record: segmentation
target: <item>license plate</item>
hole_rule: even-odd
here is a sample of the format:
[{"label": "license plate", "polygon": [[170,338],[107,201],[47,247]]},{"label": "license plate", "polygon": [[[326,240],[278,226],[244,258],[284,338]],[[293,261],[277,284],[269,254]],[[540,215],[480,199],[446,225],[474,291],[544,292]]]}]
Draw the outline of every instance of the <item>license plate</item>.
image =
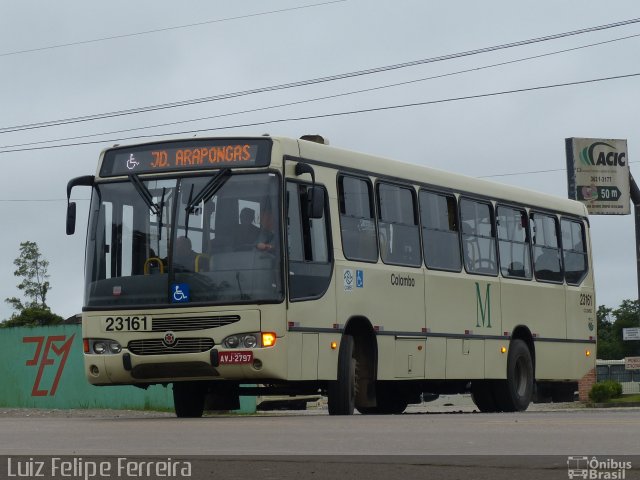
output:
[{"label": "license plate", "polygon": [[219,364],[245,364],[253,362],[253,352],[249,351],[238,351],[236,352],[231,351],[227,352],[219,352]]},{"label": "license plate", "polygon": [[105,332],[128,332],[147,331],[151,331],[152,325],[152,320],[150,316],[110,316],[102,318],[102,330]]}]

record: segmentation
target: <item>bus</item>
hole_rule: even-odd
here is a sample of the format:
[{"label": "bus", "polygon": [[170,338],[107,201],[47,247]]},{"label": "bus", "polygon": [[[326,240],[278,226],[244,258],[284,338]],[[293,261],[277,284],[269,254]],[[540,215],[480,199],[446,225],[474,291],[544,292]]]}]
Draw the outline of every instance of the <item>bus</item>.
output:
[{"label": "bus", "polygon": [[82,326],[85,377],[93,385],[171,385],[177,417],[201,417],[204,410],[237,407],[239,395],[327,395],[329,415],[398,414],[424,396],[470,392],[480,412],[525,411],[537,390],[557,400],[573,396],[578,380],[595,366],[596,317],[588,215],[582,203],[429,168],[337,148],[315,135],[296,139],[271,136],[184,139],[112,147],[101,152],[96,175],[73,178],[67,185],[67,234],[75,232],[76,205],[69,200],[74,186],[92,188],[88,222]]}]

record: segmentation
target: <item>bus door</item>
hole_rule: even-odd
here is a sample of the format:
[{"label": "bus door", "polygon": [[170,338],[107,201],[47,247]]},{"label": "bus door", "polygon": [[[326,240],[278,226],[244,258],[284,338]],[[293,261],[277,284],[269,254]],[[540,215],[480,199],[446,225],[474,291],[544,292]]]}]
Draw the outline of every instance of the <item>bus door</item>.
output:
[{"label": "bus door", "polygon": [[335,366],[335,361],[330,361],[329,357],[333,355],[330,346],[331,341],[339,341],[339,334],[335,333],[331,339],[321,332],[333,331],[335,320],[335,289],[329,288],[331,281],[333,268],[328,208],[328,196],[325,189],[321,184],[323,178],[320,172],[318,185],[322,190],[314,189],[315,194],[321,191],[325,198],[325,213],[319,218],[311,218],[308,207],[313,184],[291,180],[286,181],[285,205],[288,269],[288,309],[287,313],[288,329],[288,360],[290,380],[312,380],[335,377],[335,372],[328,367]]}]

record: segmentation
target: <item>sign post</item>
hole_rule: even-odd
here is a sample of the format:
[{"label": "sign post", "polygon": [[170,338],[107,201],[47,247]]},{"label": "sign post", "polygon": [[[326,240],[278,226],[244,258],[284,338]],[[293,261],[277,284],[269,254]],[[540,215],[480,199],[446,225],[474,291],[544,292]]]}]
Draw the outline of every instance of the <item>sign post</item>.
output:
[{"label": "sign post", "polygon": [[625,370],[640,370],[640,357],[625,357]]},{"label": "sign post", "polygon": [[637,328],[623,328],[623,341],[638,340],[640,340],[640,327],[635,327]]},{"label": "sign post", "polygon": [[590,215],[630,215],[630,201],[629,170],[626,140],[602,139],[567,138],[565,142],[567,154],[567,165],[569,197],[585,203]]},{"label": "sign post", "polygon": [[638,297],[640,301],[640,190],[630,173],[626,140],[612,139],[565,138],[565,144],[567,164],[568,194],[569,198],[583,202],[586,206],[590,215],[625,215],[630,214],[630,200],[634,203]]}]

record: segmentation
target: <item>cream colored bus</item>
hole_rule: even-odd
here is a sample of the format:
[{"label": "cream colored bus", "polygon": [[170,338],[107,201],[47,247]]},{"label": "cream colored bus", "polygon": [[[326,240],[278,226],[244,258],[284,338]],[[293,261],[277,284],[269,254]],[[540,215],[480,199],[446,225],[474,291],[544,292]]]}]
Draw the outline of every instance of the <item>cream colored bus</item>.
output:
[{"label": "cream colored bus", "polygon": [[[102,152],[96,176],[73,178],[67,186],[68,199],[74,186],[91,186],[92,194],[88,226],[83,323],[85,373],[94,385],[172,385],[177,417],[199,417],[205,408],[234,408],[240,394],[328,395],[329,414],[400,413],[423,394],[470,392],[482,412],[525,410],[537,389],[556,399],[572,398],[578,379],[595,366],[595,305],[587,212],[581,203],[436,170],[330,147],[319,136],[296,139],[264,137],[190,139],[113,147]],[[75,230],[75,203],[68,202],[67,233]]]}]

